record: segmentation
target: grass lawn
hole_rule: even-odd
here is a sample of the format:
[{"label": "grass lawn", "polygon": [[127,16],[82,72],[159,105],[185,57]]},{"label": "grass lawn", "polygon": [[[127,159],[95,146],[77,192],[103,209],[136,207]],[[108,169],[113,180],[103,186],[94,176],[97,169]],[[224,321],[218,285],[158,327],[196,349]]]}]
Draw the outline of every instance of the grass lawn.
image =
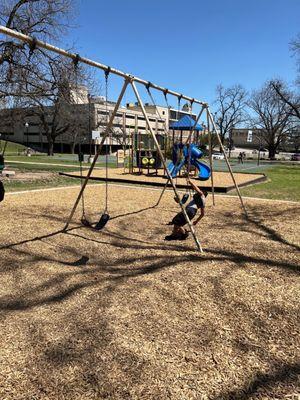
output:
[{"label": "grass lawn", "polygon": [[[257,184],[241,189],[242,195],[247,196],[258,197],[262,198],[275,199],[295,201],[300,201],[300,165],[278,165],[269,168],[265,172],[268,178],[268,181],[263,183]],[[233,191],[229,194],[235,195],[237,191]]]},{"label": "grass lawn", "polygon": [[32,172],[36,171],[37,172],[41,171],[58,172],[75,171],[79,171],[79,167],[80,166],[71,168],[58,165],[52,165],[34,164],[22,164],[11,162],[6,162],[6,164],[10,170],[16,170],[22,172],[27,172],[31,171]]},{"label": "grass lawn", "polygon": [[[242,195],[247,196],[271,199],[276,199],[296,201],[300,201],[300,165],[288,165],[281,164],[277,165],[263,164],[256,170],[257,167],[249,161],[249,163],[241,166],[240,164],[235,166],[234,172],[241,171],[250,173],[257,172],[264,172],[268,178],[268,182],[257,184],[241,189]],[[79,171],[79,164],[77,160],[70,160],[62,158],[54,158],[43,155],[34,155],[31,157],[13,155],[9,155],[9,153],[25,147],[23,146],[9,142],[7,150],[6,163],[10,169],[22,172],[51,172],[55,173],[62,172]],[[58,176],[50,179],[37,179],[31,182],[10,181],[5,184],[8,191],[29,189],[67,185],[77,185],[80,181]],[[214,163],[215,170],[226,170],[224,163]],[[97,162],[97,167],[105,167],[105,158],[101,155],[99,164]],[[114,168],[117,166],[111,157],[109,163],[109,168]],[[84,164],[84,169],[88,168],[90,164]],[[235,190],[229,194],[236,195]]]},{"label": "grass lawn", "polygon": [[[69,160],[53,158],[48,156],[42,155],[35,155],[30,157],[24,156],[6,156],[5,159],[9,165],[21,163],[25,163],[30,166],[34,164],[40,164],[42,168],[47,167],[47,164],[56,165],[59,167],[63,165],[70,166],[78,165],[79,167],[79,162],[76,160]],[[96,163],[97,167],[105,166],[105,161],[103,156],[101,156],[99,162]],[[116,162],[109,162],[108,164],[110,168],[116,168]],[[83,163],[83,167],[87,168],[91,165],[88,163]],[[49,167],[52,168],[52,166]]]},{"label": "grass lawn", "polygon": [[[5,188],[6,192],[12,192],[28,190],[41,189],[55,187],[72,186],[76,186],[80,185],[80,180],[61,176],[57,175],[58,176],[54,175],[49,177],[38,179],[25,181],[11,180],[5,181]],[[89,185],[102,184],[104,183],[93,181],[89,181]]]},{"label": "grass lawn", "polygon": [[[7,142],[6,150],[5,153],[6,155],[13,154],[17,154],[24,151],[26,148],[27,147],[20,144],[11,142]],[[0,140],[0,149],[4,150],[3,149],[5,145],[5,140]],[[1,152],[2,154],[2,151]]]},{"label": "grass lawn", "polygon": [[5,158],[7,162],[11,163],[12,162],[16,161],[20,162],[33,163],[60,164],[73,165],[78,164],[78,160],[69,160],[53,158],[54,157],[43,155],[33,155],[30,157],[23,155],[18,156],[14,155],[7,155]]},{"label": "grass lawn", "polygon": [[65,186],[78,185],[80,182],[76,180],[69,178],[65,178],[58,176],[57,178],[49,179],[42,179],[31,181],[21,182],[23,181],[15,181],[11,180],[5,182],[5,188],[6,192],[11,192],[27,190],[41,189],[43,188],[54,187]]}]

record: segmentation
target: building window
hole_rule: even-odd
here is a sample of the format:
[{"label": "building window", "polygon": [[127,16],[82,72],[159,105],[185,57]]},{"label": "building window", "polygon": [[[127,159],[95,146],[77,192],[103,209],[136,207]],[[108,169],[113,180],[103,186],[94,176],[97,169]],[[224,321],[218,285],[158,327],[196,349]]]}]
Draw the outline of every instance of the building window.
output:
[{"label": "building window", "polygon": [[133,115],[126,115],[126,118],[129,119],[135,119],[135,116]]},{"label": "building window", "polygon": [[[40,133],[38,132],[28,132],[28,136],[39,136]],[[24,132],[24,135],[27,136],[27,132]]]},{"label": "building window", "polygon": [[5,140],[5,136],[13,136],[14,134],[14,132],[2,132],[2,140]]},{"label": "building window", "polygon": [[[30,127],[35,126],[39,126],[43,125],[39,122],[30,122],[29,125]],[[52,124],[53,123],[48,123],[48,125]]]}]

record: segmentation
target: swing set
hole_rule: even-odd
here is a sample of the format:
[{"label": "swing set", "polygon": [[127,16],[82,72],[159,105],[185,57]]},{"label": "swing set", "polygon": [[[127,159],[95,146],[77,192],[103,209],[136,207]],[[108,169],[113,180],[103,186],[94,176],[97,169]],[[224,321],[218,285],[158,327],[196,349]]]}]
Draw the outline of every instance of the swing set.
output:
[{"label": "swing set", "polygon": [[[99,146],[87,174],[84,178],[81,173],[81,187],[79,193],[64,227],[65,232],[74,218],[73,217],[81,199],[83,206],[82,221],[83,225],[90,225],[89,221],[86,219],[84,207],[84,192],[105,142],[109,137],[116,116],[127,88],[131,87],[145,119],[146,125],[154,143],[158,154],[167,176],[167,181],[156,205],[158,205],[164,193],[169,182],[174,192],[176,202],[178,203],[187,222],[198,250],[202,252],[202,247],[195,232],[194,227],[189,218],[181,200],[175,181],[166,163],[166,160],[151,124],[143,102],[136,84],[142,84],[147,90],[154,104],[154,99],[149,89],[153,89],[163,93],[167,102],[167,94],[177,98],[179,103],[183,99],[190,103],[192,109],[192,104],[197,104],[202,107],[185,141],[185,145],[189,148],[187,173],[189,173],[191,160],[191,147],[193,130],[203,113],[206,112],[210,146],[211,149],[211,133],[215,134],[221,149],[224,155],[226,163],[239,197],[241,205],[246,215],[247,213],[242,197],[217,129],[216,125],[209,107],[207,103],[174,91],[165,88],[140,78],[121,71],[106,65],[67,51],[19,32],[0,26],[0,32],[6,35],[22,41],[29,45],[45,49],[61,55],[73,60],[76,64],[81,63],[103,70],[105,75],[106,83],[106,96],[107,94],[108,80],[110,73],[123,78],[123,84],[116,103],[109,117]],[[105,168],[106,172],[105,187],[105,202],[103,212],[98,222],[94,228],[99,230],[103,228],[110,218],[108,212],[108,155],[106,150],[106,162]],[[212,131],[209,128],[211,123]],[[167,133],[167,128],[165,125],[165,130]]]}]

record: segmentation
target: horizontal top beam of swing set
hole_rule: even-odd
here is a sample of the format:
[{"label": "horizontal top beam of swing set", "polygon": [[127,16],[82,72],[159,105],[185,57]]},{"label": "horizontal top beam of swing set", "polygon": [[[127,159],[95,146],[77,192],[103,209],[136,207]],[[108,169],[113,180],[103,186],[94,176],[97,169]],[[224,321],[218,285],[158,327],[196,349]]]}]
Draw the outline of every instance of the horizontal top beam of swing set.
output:
[{"label": "horizontal top beam of swing set", "polygon": [[30,45],[48,50],[64,56],[76,61],[101,69],[108,72],[139,83],[142,84],[148,88],[152,88],[162,92],[166,95],[167,94],[189,101],[189,102],[199,104],[203,106],[207,106],[207,103],[201,101],[194,98],[189,97],[179,93],[160,86],[148,81],[142,79],[138,77],[128,74],[116,69],[92,60],[81,56],[75,53],[71,53],[65,50],[52,45],[14,30],[5,27],[0,24],[0,32],[6,35],[17,39],[27,43]]}]

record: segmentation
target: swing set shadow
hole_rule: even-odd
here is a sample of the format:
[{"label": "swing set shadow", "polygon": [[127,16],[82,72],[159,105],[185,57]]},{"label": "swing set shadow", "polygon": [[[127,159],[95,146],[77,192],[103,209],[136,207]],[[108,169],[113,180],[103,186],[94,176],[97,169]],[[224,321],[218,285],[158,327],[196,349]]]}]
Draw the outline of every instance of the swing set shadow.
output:
[{"label": "swing set shadow", "polygon": [[155,203],[154,205],[150,206],[137,210],[126,213],[121,214],[114,216],[110,218],[112,220],[124,217],[138,214],[143,212],[146,211],[153,209],[157,207]]},{"label": "swing set shadow", "polygon": [[[74,231],[84,229],[88,229],[97,232],[99,232],[92,226],[97,224],[97,221],[93,222],[91,221],[89,226],[85,226],[79,223],[75,226],[67,228],[68,229],[62,228],[46,234],[27,239],[22,240],[17,242],[11,243],[1,246],[0,245],[0,250],[5,250],[10,249],[16,246],[20,246],[25,244],[32,243],[40,241],[54,237],[60,234],[67,234],[87,240],[88,238],[84,236],[74,233]],[[113,216],[109,219],[112,220],[117,219],[133,215],[136,215],[155,208],[157,207],[156,203],[155,205],[149,206],[138,210]],[[86,256],[82,256],[81,258],[73,263],[67,263],[69,262],[63,263],[72,266],[80,265],[84,265],[88,262],[89,258]],[[129,238],[118,235],[116,237],[122,240]],[[107,234],[105,231],[102,233]],[[148,242],[144,242],[148,244]],[[109,242],[106,243],[109,244]]]}]

